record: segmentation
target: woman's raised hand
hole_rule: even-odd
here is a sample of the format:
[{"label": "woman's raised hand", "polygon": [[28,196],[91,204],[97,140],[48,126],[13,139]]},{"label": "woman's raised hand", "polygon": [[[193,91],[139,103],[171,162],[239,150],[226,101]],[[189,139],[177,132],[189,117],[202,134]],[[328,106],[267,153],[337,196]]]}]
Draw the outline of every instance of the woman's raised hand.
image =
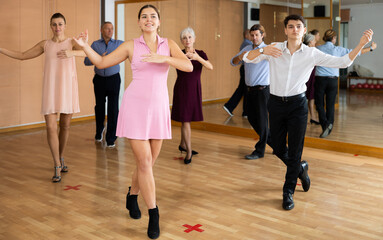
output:
[{"label": "woman's raised hand", "polygon": [[365,45],[372,40],[373,32],[371,29],[366,30],[363,34],[363,35],[360,40],[360,44],[364,45],[363,46]]},{"label": "woman's raised hand", "polygon": [[72,51],[70,50],[62,50],[58,52],[57,53],[57,57],[61,59],[69,58],[74,56]]},{"label": "woman's raised hand", "polygon": [[73,37],[74,41],[81,47],[84,47],[88,42],[88,30],[85,30],[85,32],[82,32],[77,38]]},{"label": "woman's raised hand", "polygon": [[197,60],[199,56],[197,52],[195,51],[193,52],[188,52],[185,54],[188,58],[190,60]]},{"label": "woman's raised hand", "polygon": [[141,60],[143,62],[160,63],[162,63],[166,62],[166,56],[160,55],[157,54],[151,51],[149,54],[145,54],[140,56],[143,57]]}]

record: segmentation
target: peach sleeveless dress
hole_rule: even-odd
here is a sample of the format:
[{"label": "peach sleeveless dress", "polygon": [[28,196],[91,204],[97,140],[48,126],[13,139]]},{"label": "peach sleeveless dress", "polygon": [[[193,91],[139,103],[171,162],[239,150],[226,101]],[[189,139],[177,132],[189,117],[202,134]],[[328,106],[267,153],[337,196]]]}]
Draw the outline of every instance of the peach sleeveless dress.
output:
[{"label": "peach sleeveless dress", "polygon": [[[150,63],[141,61],[142,55],[150,53],[150,49],[146,44],[142,36],[134,40],[134,48],[131,65],[133,80],[125,91],[120,108],[118,119],[116,135],[120,137],[125,137],[131,139],[145,140],[152,139],[171,139],[171,126],[169,100],[167,84],[169,65],[165,63]],[[170,56],[170,50],[168,44],[168,39],[157,36],[158,43],[157,50],[157,54],[161,55]]]},{"label": "peach sleeveless dress", "polygon": [[42,98],[42,107],[41,114],[45,115],[53,113],[59,113],[70,114],[80,112],[79,104],[79,100],[77,76],[75,59],[74,57],[63,59],[59,59],[56,54],[61,50],[72,50],[72,40],[69,38],[59,43],[57,43],[51,40],[47,40],[44,46],[45,59],[43,83]]}]

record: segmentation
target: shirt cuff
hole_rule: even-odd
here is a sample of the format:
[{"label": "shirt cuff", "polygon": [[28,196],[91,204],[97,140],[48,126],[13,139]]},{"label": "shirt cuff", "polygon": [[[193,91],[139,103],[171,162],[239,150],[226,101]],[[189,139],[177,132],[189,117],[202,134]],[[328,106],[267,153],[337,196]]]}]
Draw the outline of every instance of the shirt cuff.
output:
[{"label": "shirt cuff", "polygon": [[353,62],[350,58],[348,53],[347,55],[345,55],[342,57],[343,59],[344,64],[347,65],[348,68]]},{"label": "shirt cuff", "polygon": [[244,54],[242,61],[244,61],[246,63],[251,63],[252,61],[247,58],[248,55],[250,51],[248,51],[248,52]]}]

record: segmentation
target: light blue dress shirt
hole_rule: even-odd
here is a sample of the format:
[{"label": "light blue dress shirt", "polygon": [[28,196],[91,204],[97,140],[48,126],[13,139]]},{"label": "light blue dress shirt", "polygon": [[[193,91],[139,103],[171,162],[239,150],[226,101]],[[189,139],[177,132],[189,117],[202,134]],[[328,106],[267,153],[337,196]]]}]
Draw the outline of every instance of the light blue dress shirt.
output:
[{"label": "light blue dress shirt", "polygon": [[269,62],[270,61],[264,60],[256,64],[250,63],[246,63],[242,61],[241,61],[237,64],[233,64],[233,59],[241,54],[246,51],[250,51],[256,49],[266,47],[267,45],[262,42],[258,47],[254,48],[253,49],[253,45],[248,45],[239,52],[236,56],[231,59],[231,66],[235,66],[239,65],[243,63],[244,64],[245,72],[245,82],[247,86],[255,86],[260,85],[265,86],[269,85],[270,81],[269,80]]},{"label": "light blue dress shirt", "polygon": [[[107,51],[106,55],[110,54],[112,52],[119,46],[124,42],[120,40],[110,39],[110,40],[107,45],[103,38],[100,39],[92,43],[91,48],[96,51],[99,55],[103,55]],[[105,77],[111,76],[120,72],[120,65],[116,65],[105,69],[99,69],[96,67],[94,67],[94,70],[97,75]],[[87,56],[84,61],[85,66],[89,66],[93,65]]]},{"label": "light blue dress shirt", "polygon": [[252,45],[252,42],[250,40],[246,39],[245,38],[240,47],[240,51],[241,50],[245,47],[249,45]]},{"label": "light blue dress shirt", "polygon": [[[323,52],[333,56],[341,57],[349,53],[354,49],[348,49],[343,47],[337,46],[335,46],[332,42],[328,41],[326,43],[317,47],[317,49],[318,49]],[[339,70],[338,68],[334,68],[324,67],[318,66],[316,69],[316,76],[329,77],[339,77]],[[358,57],[360,54],[359,52]]]}]

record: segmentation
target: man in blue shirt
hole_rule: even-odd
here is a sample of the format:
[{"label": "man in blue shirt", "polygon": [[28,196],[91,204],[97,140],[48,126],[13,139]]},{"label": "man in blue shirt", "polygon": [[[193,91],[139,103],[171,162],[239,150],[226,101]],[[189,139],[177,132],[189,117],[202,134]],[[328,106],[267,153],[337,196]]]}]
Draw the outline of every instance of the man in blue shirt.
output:
[{"label": "man in blue shirt", "polygon": [[[327,137],[331,132],[333,127],[334,121],[335,101],[338,90],[338,86],[339,68],[332,68],[319,66],[316,68],[315,79],[315,102],[319,117],[319,120],[323,130],[320,136],[322,138]],[[335,46],[336,40],[336,31],[330,29],[325,32],[323,39],[326,43],[317,47],[319,50],[330,55],[334,56],[341,57],[351,52],[354,49],[347,49],[339,46]],[[358,55],[366,53],[372,51],[377,47],[376,43],[372,42],[371,47],[364,48]],[[326,112],[324,108],[325,101],[324,101],[326,95]]]},{"label": "man in blue shirt", "polygon": [[231,65],[235,66],[240,64],[244,64],[245,78],[245,82],[247,89],[247,101],[246,110],[248,117],[248,121],[259,136],[259,141],[255,144],[255,149],[251,154],[244,156],[247,160],[262,158],[264,155],[266,144],[267,142],[270,146],[270,137],[268,123],[268,115],[267,104],[270,96],[269,83],[269,62],[265,60],[256,64],[248,63],[244,63],[242,59],[245,53],[249,51],[267,46],[263,41],[265,35],[265,31],[263,26],[259,24],[254,24],[250,30],[250,34],[252,41],[252,45],[245,46],[231,61]]},{"label": "man in blue shirt", "polygon": [[[95,107],[96,129],[96,133],[95,138],[97,142],[102,142],[103,138],[103,133],[105,129],[104,123],[105,119],[105,108],[106,96],[108,98],[107,129],[105,136],[107,146],[111,148],[115,147],[116,133],[116,129],[119,107],[118,108],[120,85],[121,81],[119,72],[120,68],[119,64],[105,69],[99,69],[94,66],[95,75],[93,79],[95,97],[96,103]],[[104,22],[101,27],[101,32],[102,38],[92,43],[91,47],[99,54],[104,56],[109,54],[124,42],[123,41],[112,39],[114,29],[112,22]],[[86,57],[83,63],[88,66],[93,65],[90,60]]]},{"label": "man in blue shirt", "polygon": [[[229,100],[225,103],[223,107],[226,112],[231,116],[233,116],[233,112],[243,96],[243,109],[242,116],[245,117],[247,116],[246,110],[247,96],[247,91],[245,83],[245,79],[244,66],[243,63],[240,68],[240,79],[239,84],[237,88]],[[244,39],[240,47],[240,52],[245,47],[250,45],[251,46],[252,44],[250,33],[248,29],[246,29],[243,33],[243,37]]]}]

